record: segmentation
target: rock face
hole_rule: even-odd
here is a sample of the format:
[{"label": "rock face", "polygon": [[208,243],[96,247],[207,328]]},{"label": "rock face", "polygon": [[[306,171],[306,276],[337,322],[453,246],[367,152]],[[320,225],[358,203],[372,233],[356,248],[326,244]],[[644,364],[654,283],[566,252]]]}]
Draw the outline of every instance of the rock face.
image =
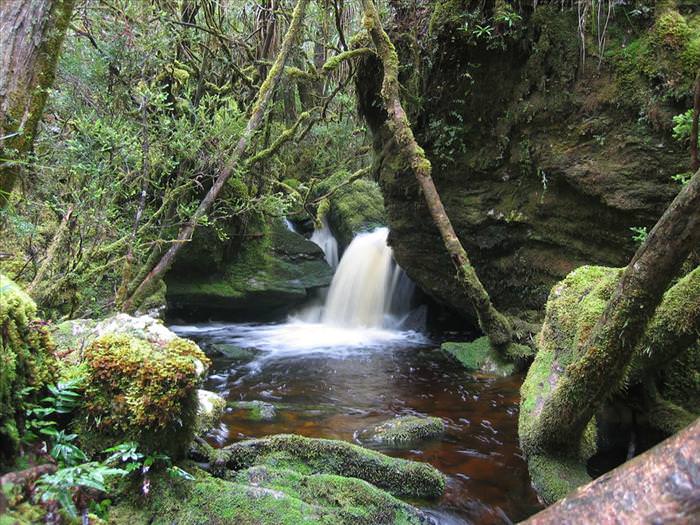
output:
[{"label": "rock face", "polygon": [[329,285],[332,278],[332,271],[325,261],[320,248],[300,235],[290,230],[280,221],[276,221],[265,228],[260,237],[246,241],[241,251],[229,259],[224,255],[215,262],[211,257],[197,252],[196,245],[184,253],[183,259],[166,277],[168,307],[174,316],[183,311],[190,317],[199,313],[204,316],[212,314],[233,315],[240,318],[255,318],[280,316],[307,299],[311,290]]},{"label": "rock face", "polygon": [[360,438],[362,441],[378,443],[391,446],[400,447],[407,447],[421,441],[433,439],[440,437],[444,433],[445,427],[444,422],[438,417],[400,416],[373,426],[360,433]]},{"label": "rock face", "polygon": [[[532,321],[539,321],[550,287],[581,264],[623,266],[635,249],[630,227],[652,226],[680,187],[670,177],[687,170],[687,147],[671,138],[672,116],[690,107],[690,87],[700,61],[694,54],[689,69],[665,47],[662,27],[639,27],[626,46],[618,35],[607,43],[612,56],[598,73],[595,67],[581,69],[574,12],[541,6],[533,12],[523,12],[523,28],[512,36],[489,42],[470,37],[463,29],[473,13],[459,0],[432,1],[423,13],[398,8],[391,35],[398,48],[402,64],[412,64],[401,79],[404,86],[414,86],[404,100],[417,137],[433,164],[433,176],[448,214],[479,275],[498,308]],[[471,314],[412,174],[394,153],[377,94],[381,83],[376,60],[367,58],[359,77],[360,104],[374,135],[377,175],[383,192],[396,260],[421,289],[467,317]],[[656,78],[669,88],[660,96],[652,95],[654,82],[646,74],[655,68],[660,70]],[[643,48],[648,65],[647,73],[638,71]],[[432,43],[416,49],[416,37]],[[673,86],[684,85],[683,91],[674,96]]]},{"label": "rock face", "polygon": [[500,356],[491,346],[487,337],[482,337],[470,342],[446,342],[441,344],[441,350],[452,356],[457,360],[468,370],[481,372],[503,376],[512,375],[516,370],[516,364],[512,361],[507,361]]}]

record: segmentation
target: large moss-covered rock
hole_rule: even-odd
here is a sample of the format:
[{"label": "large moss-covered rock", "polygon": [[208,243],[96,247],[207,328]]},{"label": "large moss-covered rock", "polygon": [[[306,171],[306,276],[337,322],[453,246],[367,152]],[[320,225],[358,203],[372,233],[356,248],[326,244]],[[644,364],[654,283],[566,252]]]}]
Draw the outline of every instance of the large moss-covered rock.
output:
[{"label": "large moss-covered rock", "polygon": [[318,185],[315,192],[317,196],[330,192],[333,188],[340,187],[337,191],[333,192],[326,203],[320,206],[327,206],[322,210],[334,234],[342,247],[347,247],[357,233],[370,230],[385,225],[386,221],[383,198],[379,186],[376,182],[365,179],[358,179],[349,184],[342,186],[340,185],[351,176],[347,171],[339,171],[329,177]]},{"label": "large moss-covered rock", "polygon": [[127,318],[133,322],[120,324],[115,317],[100,324],[112,328],[99,335],[84,347],[80,366],[83,375],[84,401],[77,421],[83,446],[91,453],[115,444],[131,440],[138,442],[143,450],[157,450],[178,457],[184,454],[195,433],[199,406],[198,389],[210,361],[194,342],[177,337],[163,326],[161,330],[151,324],[148,331],[143,331],[144,325],[139,318],[120,316],[121,321]]},{"label": "large moss-covered rock", "polygon": [[230,258],[224,257],[217,266],[203,261],[195,271],[190,268],[196,263],[197,254],[190,252],[189,258],[171,271],[166,278],[168,306],[175,315],[183,311],[190,317],[198,312],[205,313],[234,314],[240,317],[257,318],[283,313],[307,299],[312,290],[329,285],[332,278],[332,271],[326,262],[320,248],[297,233],[288,229],[280,220],[264,226],[260,236],[246,240],[238,252]]},{"label": "large moss-covered rock", "polygon": [[417,509],[362,480],[330,474],[310,474],[283,467],[260,465],[241,470],[230,480],[215,478],[201,471],[195,471],[195,481],[175,481],[158,477],[152,481],[149,498],[122,502],[110,511],[109,522],[114,524],[129,523],[133,525],[168,525],[175,522],[181,525],[310,525],[314,524],[339,525],[379,525],[428,523],[427,517]]},{"label": "large moss-covered rock", "polygon": [[405,447],[413,445],[417,442],[438,438],[445,432],[445,424],[443,420],[437,417],[401,416],[383,422],[363,430],[359,435],[360,439],[369,443],[377,443],[397,447]]},{"label": "large moss-covered rock", "polygon": [[[15,283],[4,275],[0,273],[0,466],[4,463],[9,462],[17,451],[23,430],[21,423],[25,417],[23,402],[37,397],[45,385],[55,379],[55,364],[52,353],[53,343],[44,324],[36,316],[36,304]],[[25,389],[32,389],[30,393]]]},{"label": "large moss-covered rock", "polygon": [[362,479],[396,496],[429,498],[438,497],[443,493],[445,486],[445,477],[429,464],[416,462],[395,458],[346,442],[323,439],[313,439],[295,435],[276,435],[269,437],[244,441],[225,447],[226,465],[234,470],[238,470],[261,464],[271,464],[277,467],[290,468],[306,474],[333,474]]},{"label": "large moss-covered rock", "polygon": [[[623,267],[636,249],[629,227],[652,226],[679,189],[671,177],[687,170],[687,146],[671,138],[672,117],[692,106],[690,85],[700,64],[695,53],[700,36],[697,10],[673,15],[679,41],[658,34],[663,20],[630,24],[623,14],[611,21],[606,48],[612,56],[597,70],[595,51],[590,49],[586,68],[581,68],[576,12],[546,4],[521,10],[523,21],[511,32],[496,31],[489,37],[476,37],[470,29],[483,13],[486,25],[495,26],[488,14],[461,0],[439,0],[424,11],[398,10],[391,35],[404,66],[401,84],[406,87],[405,102],[418,141],[432,162],[434,179],[455,230],[498,309],[538,322],[551,287],[583,263]],[[418,286],[438,300],[470,318],[472,311],[455,278],[455,272],[413,177],[391,143],[379,104],[380,78],[376,60],[369,56],[359,74],[360,101],[375,138],[376,172],[383,192],[394,257]],[[666,43],[642,49],[644,40]],[[431,44],[416,49],[416,38]],[[644,62],[637,60],[644,50]]]}]

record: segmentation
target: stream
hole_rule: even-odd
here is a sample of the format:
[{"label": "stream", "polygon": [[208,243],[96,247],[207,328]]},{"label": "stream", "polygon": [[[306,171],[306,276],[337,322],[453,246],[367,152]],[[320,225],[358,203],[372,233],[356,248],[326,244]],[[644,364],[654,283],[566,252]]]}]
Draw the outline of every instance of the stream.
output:
[{"label": "stream", "polygon": [[[177,334],[193,339],[212,357],[213,363],[204,388],[215,392],[231,402],[244,401],[264,402],[269,412],[259,419],[250,418],[250,411],[236,407],[228,408],[219,426],[206,437],[213,446],[223,446],[242,439],[280,433],[294,433],[309,437],[338,439],[375,448],[392,456],[431,463],[447,476],[446,492],[440,500],[415,502],[439,524],[496,524],[517,522],[542,508],[530,483],[527,467],[518,445],[517,428],[520,376],[500,377],[468,372],[458,362],[438,349],[441,337],[429,338],[417,325],[415,310],[410,307],[411,283],[393,261],[387,244],[385,227],[370,233],[358,235],[342,256],[328,294],[282,323],[266,324],[215,323],[171,326]],[[360,430],[398,415],[440,416],[446,424],[446,431],[440,439],[413,444],[408,450],[359,442]]]}]

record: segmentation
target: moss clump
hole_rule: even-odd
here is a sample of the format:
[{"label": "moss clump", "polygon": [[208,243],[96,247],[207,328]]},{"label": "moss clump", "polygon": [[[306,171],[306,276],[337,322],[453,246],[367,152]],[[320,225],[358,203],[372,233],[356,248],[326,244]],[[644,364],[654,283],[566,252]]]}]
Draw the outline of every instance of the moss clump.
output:
[{"label": "moss clump", "polygon": [[44,324],[36,316],[36,304],[16,284],[4,275],[0,273],[0,464],[10,461],[17,451],[23,429],[20,423],[23,414],[22,393],[28,386],[38,390],[54,380],[55,363],[52,355],[53,343]]},{"label": "moss clump", "polygon": [[422,523],[424,518],[421,512],[361,480],[325,474],[303,474],[289,469],[260,466],[241,471],[230,481],[215,478],[199,470],[195,470],[195,482],[175,481],[159,477],[152,480],[149,498],[122,502],[110,511],[109,523],[122,523],[160,525],[175,523],[182,525],[224,524],[247,525],[285,525],[336,524],[369,525]]},{"label": "moss clump", "polygon": [[158,344],[124,334],[108,334],[97,338],[83,353],[87,365],[83,429],[92,439],[83,440],[101,448],[116,441],[135,440],[145,449],[158,449],[176,457],[183,454],[193,435],[198,404],[197,391],[205,366],[210,362],[195,343],[179,338]]},{"label": "moss clump", "polygon": [[481,337],[471,342],[462,343],[458,342],[446,342],[441,345],[441,349],[455,358],[468,370],[477,371],[503,376],[507,376],[513,374],[516,368],[514,363],[505,360],[491,345],[487,337]]},{"label": "moss clump", "polygon": [[441,496],[445,487],[445,477],[429,464],[388,457],[380,453],[341,441],[308,438],[294,435],[278,435],[267,438],[244,441],[230,446],[226,449],[229,454],[227,465],[237,471],[251,466],[263,464],[292,469],[305,474],[333,474],[362,479],[396,496],[433,498]]},{"label": "moss clump", "polygon": [[444,433],[445,425],[441,418],[435,417],[402,416],[389,420],[365,430],[362,434],[367,440],[394,446],[407,446],[419,441],[438,438]]}]

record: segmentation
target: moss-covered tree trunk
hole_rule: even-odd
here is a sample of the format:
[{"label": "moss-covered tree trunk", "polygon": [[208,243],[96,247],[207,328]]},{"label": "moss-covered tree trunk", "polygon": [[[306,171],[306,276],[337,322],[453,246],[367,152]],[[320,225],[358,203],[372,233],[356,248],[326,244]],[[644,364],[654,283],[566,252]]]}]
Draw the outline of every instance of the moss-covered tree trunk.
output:
[{"label": "moss-covered tree trunk", "polygon": [[460,280],[477,315],[480,326],[494,346],[503,347],[512,342],[513,336],[512,328],[506,317],[496,310],[475,271],[462,244],[456,234],[444,207],[431,175],[432,167],[423,150],[416,141],[406,114],[400,100],[398,73],[398,57],[395,49],[383,27],[377,10],[373,0],[363,0],[364,18],[364,25],[371,37],[383,67],[383,79],[381,93],[388,117],[387,124],[400,153],[410,165],[422,192],[433,222],[439,231],[445,247],[458,273]]},{"label": "moss-covered tree trunk", "polygon": [[586,426],[607,397],[618,388],[648,322],[654,313],[670,283],[688,255],[700,242],[700,171],[698,171],[673,201],[625,269],[620,280],[603,313],[577,354],[583,356],[566,369],[556,388],[544,403],[531,432],[527,433],[524,447],[531,452],[559,454],[577,446]]},{"label": "moss-covered tree trunk", "polygon": [[147,295],[153,284],[158,282],[172,265],[176,256],[185,243],[190,240],[198,222],[204,218],[218,197],[232,173],[237,169],[240,160],[246,151],[254,134],[259,130],[271,100],[282,76],[286,62],[302,28],[302,24],[308,0],[298,0],[294,10],[291,22],[276,58],[257,94],[248,123],[236,146],[226,166],[216,178],[214,183],[200,203],[190,220],[180,230],[176,239],[168,250],[132,293],[122,306],[122,311],[130,311]]},{"label": "moss-covered tree trunk", "polygon": [[4,206],[18,176],[21,157],[30,150],[47,97],[47,90],[52,84],[61,47],[74,5],[74,0],[1,0],[0,5],[0,208]]},{"label": "moss-covered tree trunk", "polygon": [[526,521],[528,525],[612,523],[693,523],[700,514],[700,475],[700,420],[696,420],[693,424],[650,450],[586,485]]},{"label": "moss-covered tree trunk", "polygon": [[693,116],[691,126],[691,133],[690,137],[691,143],[691,172],[700,169],[700,160],[698,152],[698,139],[700,115],[700,71],[698,71],[694,85],[693,110]]}]

